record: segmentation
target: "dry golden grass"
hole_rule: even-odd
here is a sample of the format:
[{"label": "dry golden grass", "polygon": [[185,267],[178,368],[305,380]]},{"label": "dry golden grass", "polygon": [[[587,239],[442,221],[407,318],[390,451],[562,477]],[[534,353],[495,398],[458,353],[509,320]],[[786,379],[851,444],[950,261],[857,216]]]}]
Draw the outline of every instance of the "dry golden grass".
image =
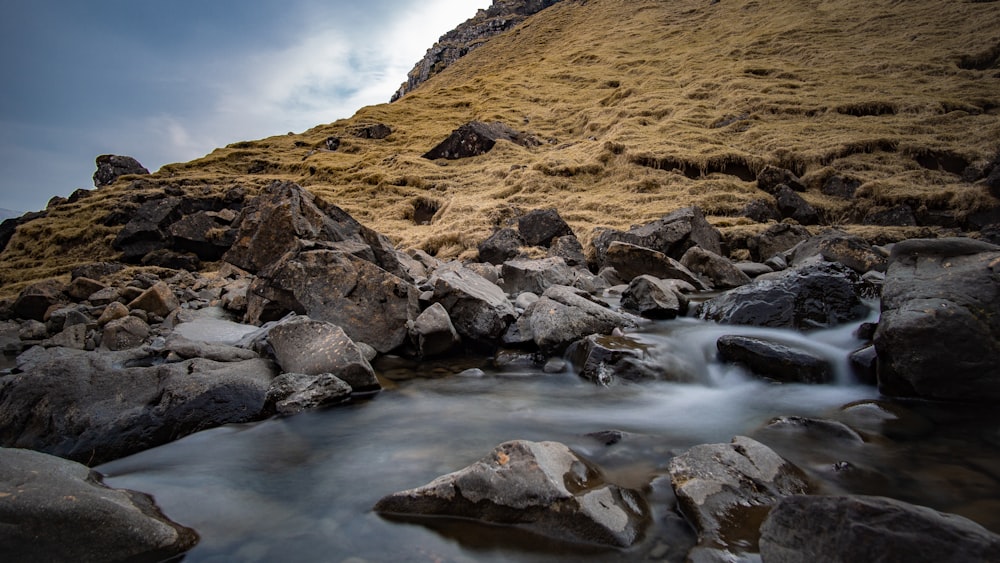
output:
[{"label": "dry golden grass", "polygon": [[[586,244],[594,226],[624,228],[654,219],[685,205],[699,205],[724,229],[760,229],[737,216],[746,202],[762,195],[749,180],[766,163],[795,169],[811,187],[806,199],[833,217],[847,216],[846,203],[823,196],[817,187],[834,172],[861,179],[865,206],[914,201],[971,212],[998,203],[951,172],[921,167],[919,159],[978,164],[1000,151],[1000,2],[761,0],[710,2],[706,0],[565,0],[472,53],[396,103],[363,108],[354,117],[296,134],[233,144],[192,162],[166,166],[151,178],[153,187],[182,183],[186,189],[224,190],[239,184],[253,191],[275,179],[294,180],[406,247],[419,247],[445,258],[473,258],[476,244],[518,213],[540,207],[556,207]],[[130,190],[124,179],[19,230],[3,257],[0,280],[7,294],[28,280],[64,273],[74,264],[115,257],[108,244],[115,232],[96,225]],[[430,162],[419,156],[469,120],[501,121],[545,141],[532,149],[501,142],[487,155],[459,161]],[[367,140],[348,135],[352,126],[383,122],[395,131],[385,140]],[[414,206],[431,202],[440,208],[429,225],[414,224]],[[855,227],[873,238],[910,235],[911,231]],[[317,151],[331,134],[344,138],[337,152]]]}]

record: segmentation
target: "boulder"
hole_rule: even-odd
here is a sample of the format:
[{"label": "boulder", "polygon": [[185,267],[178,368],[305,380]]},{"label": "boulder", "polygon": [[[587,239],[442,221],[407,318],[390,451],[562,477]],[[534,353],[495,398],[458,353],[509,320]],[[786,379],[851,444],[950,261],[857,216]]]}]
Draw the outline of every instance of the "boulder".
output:
[{"label": "boulder", "polygon": [[634,278],[622,294],[621,305],[623,309],[637,313],[643,317],[654,319],[670,319],[686,313],[688,301],[672,284],[650,275],[641,275]]},{"label": "boulder", "polygon": [[145,201],[135,212],[129,214],[127,221],[112,243],[113,248],[123,252],[123,260],[130,263],[137,263],[147,254],[156,250],[170,248],[171,244],[170,236],[168,231],[169,225],[183,217],[183,203],[182,198],[173,196],[166,196]]},{"label": "boulder", "polygon": [[638,226],[624,232],[610,229],[600,229],[595,232],[593,242],[597,263],[601,266],[605,265],[605,255],[612,242],[623,242],[648,248],[662,253],[673,259],[680,259],[687,250],[693,246],[699,246],[717,254],[721,254],[721,234],[705,220],[699,207],[686,207],[671,213],[658,220],[642,226]]},{"label": "boulder", "polygon": [[681,512],[698,533],[699,544],[688,556],[689,560],[698,561],[697,551],[708,560],[733,560],[744,553],[756,553],[759,536],[758,529],[772,506],[783,496],[807,493],[811,487],[809,481],[801,470],[761,443],[743,436],[737,436],[728,444],[708,444],[696,446],[671,460],[668,469]]},{"label": "boulder", "polygon": [[616,270],[619,276],[623,279],[631,280],[640,275],[649,275],[662,279],[676,279],[684,281],[700,289],[710,289],[696,275],[676,260],[658,251],[649,248],[621,242],[612,242],[607,249],[605,256],[606,264]]},{"label": "boulder", "polygon": [[775,193],[775,199],[777,207],[782,216],[786,218],[790,218],[803,225],[813,225],[819,223],[819,216],[817,211],[808,202],[789,187],[785,185],[779,185]]},{"label": "boulder", "polygon": [[811,237],[810,232],[803,226],[784,223],[779,223],[769,227],[760,235],[751,241],[750,251],[756,259],[763,262],[776,255],[792,248],[801,242]]},{"label": "boulder", "polygon": [[565,286],[553,286],[546,290],[539,300],[526,309],[515,325],[520,336],[521,342],[533,342],[543,351],[550,354],[562,351],[572,343],[590,334],[610,334],[616,328],[628,328],[637,326],[638,319],[630,315],[615,312],[594,301],[586,294]]},{"label": "boulder", "polygon": [[382,514],[414,516],[442,516],[475,520],[492,524],[519,526],[541,535],[574,542],[627,548],[637,541],[648,524],[649,510],[637,492],[605,482],[597,468],[562,444],[554,442],[511,441],[501,444],[489,455],[469,467],[440,477],[421,487],[388,495],[379,500],[373,509]]},{"label": "boulder", "polygon": [[828,231],[816,236],[805,240],[796,245],[790,252],[790,261],[793,266],[803,265],[809,261],[820,259],[832,262],[838,262],[861,274],[871,271],[885,271],[887,262],[886,258],[882,253],[878,252],[866,241],[860,237],[837,231]]},{"label": "boulder", "polygon": [[169,287],[165,282],[159,281],[145,291],[138,297],[133,300],[128,304],[128,308],[133,310],[138,309],[161,317],[165,317],[175,310],[180,307],[180,302]]},{"label": "boulder", "polygon": [[518,218],[518,232],[528,246],[538,246],[549,247],[555,238],[574,234],[572,230],[555,209],[545,209],[541,210],[534,210]]},{"label": "boulder", "polygon": [[17,318],[41,321],[46,321],[45,315],[51,307],[57,304],[65,302],[64,290],[66,289],[64,284],[55,280],[47,280],[29,285],[19,294],[13,305],[12,312]]},{"label": "boulder", "polygon": [[498,140],[508,141],[526,147],[539,145],[538,141],[529,135],[519,132],[500,122],[487,123],[476,121],[472,121],[461,126],[455,130],[442,142],[423,155],[428,160],[445,159],[451,160],[471,157],[485,154],[493,148]]},{"label": "boulder", "polygon": [[310,410],[343,403],[349,399],[353,390],[352,386],[330,373],[325,373],[316,375],[289,373],[284,373],[273,380],[265,398],[265,411],[283,415],[291,415]]},{"label": "boulder", "polygon": [[805,187],[798,177],[792,171],[771,165],[767,165],[757,175],[757,188],[772,195],[776,195],[782,185],[786,186],[795,191],[801,192],[805,191]]},{"label": "boulder", "polygon": [[106,306],[97,321],[99,327],[103,327],[112,321],[126,317],[129,315],[129,311],[126,306],[117,301],[112,301]]},{"label": "boulder", "polygon": [[506,293],[514,295],[524,292],[540,294],[550,287],[557,285],[573,286],[576,276],[575,271],[567,265],[562,258],[547,258],[535,260],[526,259],[520,260],[511,260],[504,262],[501,269],[502,287]]},{"label": "boulder", "polygon": [[104,327],[101,339],[101,346],[107,350],[120,351],[140,347],[150,335],[150,328],[148,324],[138,317],[130,315],[108,322]]},{"label": "boulder", "polygon": [[578,370],[580,376],[602,386],[606,386],[618,379],[622,379],[635,381],[655,378],[655,374],[649,364],[645,362],[649,357],[646,346],[636,341],[624,337],[593,334],[574,343],[567,349],[566,356]]},{"label": "boulder", "polygon": [[747,284],[751,281],[749,277],[726,258],[710,251],[697,247],[692,247],[681,258],[680,263],[703,280],[707,285],[719,289],[725,289],[737,287]]},{"label": "boulder", "polygon": [[277,362],[284,372],[309,375],[332,374],[349,385],[355,391],[368,391],[381,389],[371,366],[359,348],[348,336],[342,328],[331,323],[305,318],[296,318],[273,327],[267,334],[267,338],[273,350]]},{"label": "boulder", "polygon": [[410,328],[411,338],[416,345],[420,357],[426,358],[445,355],[459,346],[461,340],[445,308],[439,303],[434,303],[420,314],[412,324]]},{"label": "boulder", "polygon": [[704,319],[716,321],[720,323],[768,327],[806,329],[827,327],[860,319],[868,313],[868,308],[861,300],[863,285],[857,273],[838,263],[821,262],[774,274],[774,278],[764,279],[758,278],[751,283],[737,288],[703,303],[699,309],[698,316]]},{"label": "boulder", "polygon": [[716,340],[720,359],[725,362],[733,362],[743,364],[756,375],[781,382],[798,383],[828,383],[833,381],[834,375],[832,367],[826,360],[811,353],[762,338],[732,335],[725,335]]},{"label": "boulder", "polygon": [[182,253],[194,253],[200,260],[211,261],[218,261],[235,242],[236,230],[231,227],[232,220],[227,216],[214,211],[200,211],[185,216],[170,225],[168,231],[173,240],[173,249]]},{"label": "boulder", "polygon": [[777,501],[761,528],[760,553],[764,561],[778,563],[825,561],[832,563],[866,561],[927,561],[959,563],[994,560],[1000,551],[1000,536],[965,518],[883,497],[867,496],[818,496],[792,495]]},{"label": "boulder", "polygon": [[744,207],[742,211],[742,215],[758,223],[767,223],[773,221],[780,221],[782,216],[775,204],[774,200],[762,199],[758,198],[750,201]]},{"label": "boulder", "polygon": [[57,348],[45,350],[35,347],[39,352],[22,354],[18,359],[20,372],[0,379],[0,445],[33,449],[91,465],[97,465],[175,440],[192,433],[226,424],[258,420],[263,416],[264,396],[276,370],[270,362],[261,359],[228,363],[197,359],[160,365],[159,357],[148,357],[141,351],[117,352],[86,352]]},{"label": "boulder", "polygon": [[200,258],[195,253],[187,252],[179,252],[165,248],[150,251],[141,258],[140,263],[144,266],[149,266],[165,268],[177,270],[185,270],[191,272],[197,272],[201,266]]},{"label": "boulder", "polygon": [[171,560],[193,547],[199,540],[196,532],[173,522],[163,515],[150,496],[134,491],[108,488],[100,475],[81,464],[30,450],[0,448],[0,524],[3,540],[0,544],[0,559],[7,561],[63,561],[88,562],[159,561]]},{"label": "boulder", "polygon": [[71,271],[71,281],[80,278],[87,278],[99,281],[107,277],[117,273],[125,269],[125,265],[120,263],[106,262],[97,262],[74,267]]},{"label": "boulder", "polygon": [[833,175],[825,182],[821,188],[821,192],[826,195],[843,199],[850,199],[854,197],[855,193],[862,183],[860,180],[853,178],[840,175]]},{"label": "boulder", "polygon": [[245,205],[235,223],[236,240],[223,257],[224,260],[249,272],[258,273],[279,260],[286,252],[298,250],[300,240],[337,243],[350,243],[352,250],[358,257],[373,263],[392,274],[407,279],[400,265],[395,250],[387,238],[362,225],[341,209],[318,198],[291,182],[274,182],[262,194]]},{"label": "boulder", "polygon": [[357,138],[379,140],[384,139],[393,133],[391,127],[383,123],[372,123],[356,126],[350,129],[350,133]]},{"label": "boulder", "polygon": [[887,395],[918,397],[929,399],[986,402],[1000,400],[1000,364],[996,360],[1000,355],[1000,247],[976,240],[952,238],[948,239],[914,239],[897,243],[892,250],[882,295],[882,312],[874,340],[878,358],[878,377],[880,390]]},{"label": "boulder", "polygon": [[118,178],[124,175],[148,175],[149,171],[144,167],[135,159],[129,156],[109,155],[101,155],[96,158],[96,163],[97,169],[93,176],[94,185],[99,188],[105,186],[113,184]]},{"label": "boulder", "polygon": [[314,320],[330,322],[341,327],[350,339],[370,345],[383,354],[402,345],[407,337],[407,323],[417,317],[419,292],[416,287],[373,263],[346,251],[321,247],[311,249],[304,244],[302,250],[288,253],[259,273],[248,289],[248,303],[245,322],[253,324],[282,317],[289,311],[307,315]]},{"label": "boulder", "polygon": [[67,295],[75,301],[81,301],[85,300],[91,295],[107,287],[106,285],[98,281],[84,277],[77,277],[72,280],[66,290]]},{"label": "boulder", "polygon": [[455,262],[438,269],[428,282],[434,287],[433,299],[446,309],[456,329],[463,339],[488,345],[497,343],[510,324],[516,317],[516,312],[504,293],[499,287],[472,271]]},{"label": "boulder", "polygon": [[517,256],[521,247],[525,245],[523,238],[514,229],[507,228],[496,231],[479,245],[478,250],[480,261],[498,265]]},{"label": "boulder", "polygon": [[586,259],[582,245],[575,235],[565,235],[554,238],[549,246],[548,257],[560,257],[571,267],[586,267]]}]

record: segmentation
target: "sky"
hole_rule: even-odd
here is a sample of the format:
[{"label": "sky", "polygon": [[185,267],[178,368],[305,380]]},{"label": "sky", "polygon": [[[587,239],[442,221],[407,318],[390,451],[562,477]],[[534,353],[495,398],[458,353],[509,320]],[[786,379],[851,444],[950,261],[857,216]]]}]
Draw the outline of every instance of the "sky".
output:
[{"label": "sky", "polygon": [[52,196],[67,196],[78,188],[93,189],[94,158],[102,154],[132,155],[153,173],[164,164],[188,161],[235,142],[300,131],[353,115],[360,107],[387,102],[416,63],[440,36],[493,3],[489,0],[174,0],[167,2],[135,0],[0,0],[0,208],[25,212],[43,209]]}]

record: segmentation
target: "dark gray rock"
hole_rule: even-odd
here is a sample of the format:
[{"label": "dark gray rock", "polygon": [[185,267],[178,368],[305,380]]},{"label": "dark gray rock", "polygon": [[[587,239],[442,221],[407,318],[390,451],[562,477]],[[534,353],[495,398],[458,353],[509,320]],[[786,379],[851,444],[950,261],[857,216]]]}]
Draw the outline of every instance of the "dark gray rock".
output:
[{"label": "dark gray rock", "polygon": [[124,175],[148,175],[149,171],[144,167],[135,159],[129,156],[109,155],[101,155],[96,158],[96,163],[97,169],[93,176],[94,185],[99,188],[105,186],[113,184],[118,178]]},{"label": "dark gray rock", "polygon": [[561,258],[571,267],[586,267],[586,259],[582,245],[575,235],[566,235],[554,238],[551,243],[548,253],[548,257],[557,257]]},{"label": "dark gray rock", "polygon": [[861,274],[871,271],[885,271],[887,262],[886,258],[882,253],[878,252],[866,241],[860,237],[837,231],[828,231],[799,243],[790,252],[791,265],[796,266],[804,264],[811,260],[820,259],[832,262],[838,262]]},{"label": "dark gray rock", "polygon": [[74,267],[71,271],[71,281],[80,278],[89,278],[95,280],[100,281],[107,277],[117,273],[125,269],[125,265],[120,263],[98,262]]},{"label": "dark gray rock", "polygon": [[96,280],[84,277],[73,278],[66,290],[67,295],[75,301],[81,301],[85,300],[91,295],[107,287],[108,286]]},{"label": "dark gray rock", "polygon": [[64,293],[65,285],[55,280],[47,280],[32,284],[22,290],[13,304],[12,311],[16,318],[44,321],[46,313],[55,305],[66,302],[66,297]]},{"label": "dark gray rock", "polygon": [[717,347],[721,361],[739,363],[744,365],[756,375],[781,382],[802,383],[830,383],[834,378],[832,367],[827,361],[811,353],[761,338],[735,335],[724,335],[717,340]]},{"label": "dark gray rock", "polygon": [[1000,355],[1000,247],[970,239],[913,239],[898,243],[893,247],[882,295],[882,313],[874,340],[878,356],[879,389],[888,395],[921,397],[930,399],[986,402],[1000,399],[1000,364],[996,360]]},{"label": "dark gray rock", "polygon": [[265,411],[283,415],[291,415],[311,410],[343,403],[350,399],[353,390],[352,386],[332,374],[326,373],[316,375],[289,373],[284,373],[273,380],[265,398]]},{"label": "dark gray rock", "polygon": [[671,213],[658,220],[642,226],[638,226],[624,232],[610,229],[596,229],[593,241],[596,261],[599,266],[605,266],[605,255],[612,242],[623,242],[651,249],[662,253],[673,259],[680,259],[687,250],[693,246],[697,246],[721,255],[721,233],[709,224],[698,207],[686,207]]},{"label": "dark gray rock", "polygon": [[568,266],[562,258],[555,257],[535,260],[509,260],[502,265],[501,274],[503,280],[502,289],[509,294],[515,295],[525,292],[540,294],[550,287],[557,285],[573,286],[576,276],[574,269]]},{"label": "dark gray rock", "polygon": [[826,195],[843,199],[849,199],[853,198],[856,191],[861,185],[861,181],[854,178],[838,175],[833,175],[825,182],[821,188],[821,192]]},{"label": "dark gray rock", "polygon": [[566,356],[577,369],[580,376],[602,386],[606,386],[618,379],[636,381],[655,377],[650,365],[645,361],[649,357],[646,347],[640,343],[623,337],[594,334],[575,342],[567,349]]},{"label": "dark gray rock", "polygon": [[868,307],[861,301],[863,285],[855,272],[840,264],[822,262],[783,272],[770,279],[759,279],[710,300],[700,306],[698,315],[702,318],[728,324],[806,329],[828,327],[862,318],[868,311]]},{"label": "dark gray rock", "polygon": [[161,248],[150,252],[144,255],[139,262],[144,266],[148,266],[165,268],[177,270],[185,270],[191,272],[197,272],[201,267],[201,261],[197,254],[186,252],[178,252],[165,248]]},{"label": "dark gray rock", "polygon": [[265,393],[276,370],[273,364],[264,360],[223,363],[200,359],[160,365],[157,357],[150,358],[140,351],[109,353],[84,352],[59,348],[44,350],[38,346],[18,357],[19,373],[0,378],[0,445],[33,449],[92,465],[96,465],[172,441],[198,431],[230,423],[248,422],[262,418]]},{"label": "dark gray rock", "polygon": [[214,211],[200,211],[185,216],[170,225],[168,231],[173,240],[173,249],[182,253],[194,253],[200,260],[215,261],[221,259],[224,254],[233,244],[236,238],[236,229],[231,227],[232,219],[227,221],[227,216]]},{"label": "dark gray rock", "polygon": [[790,218],[803,225],[813,225],[819,223],[819,216],[817,211],[803,198],[799,195],[791,188],[785,185],[779,185],[776,190],[775,195],[775,199],[777,207],[782,216],[786,218]]},{"label": "dark gray rock", "polygon": [[647,275],[642,275],[634,278],[622,294],[621,305],[623,309],[637,313],[642,317],[654,319],[670,319],[686,313],[688,305],[688,299],[684,296],[670,283],[655,277]]},{"label": "dark gray rock", "polygon": [[811,237],[810,232],[804,226],[780,223],[769,227],[759,236],[751,241],[751,252],[757,260],[763,262],[776,255],[792,248],[801,242]]},{"label": "dark gray rock", "polygon": [[304,314],[315,320],[329,322],[341,327],[352,340],[370,345],[383,354],[404,344],[408,334],[407,323],[415,319],[419,311],[418,301],[419,293],[416,287],[373,263],[348,251],[320,246],[313,249],[303,243],[303,250],[287,253],[262,271],[249,287],[246,321],[251,324],[283,317],[289,312]]},{"label": "dark gray rock", "polygon": [[368,124],[356,126],[350,129],[350,133],[357,138],[380,140],[385,138],[392,134],[392,128],[383,123],[371,123],[373,124]]},{"label": "dark gray rock", "polygon": [[708,289],[707,285],[692,272],[676,260],[656,250],[627,243],[617,242],[612,242],[607,249],[605,256],[606,264],[614,269],[624,279],[631,280],[638,276],[647,275],[662,279],[675,279],[684,281],[700,289]]},{"label": "dark gray rock", "polygon": [[774,200],[760,199],[754,199],[746,204],[742,211],[742,215],[758,223],[767,223],[773,221],[780,221],[782,216],[775,204]]},{"label": "dark gray rock", "polygon": [[434,303],[420,314],[412,324],[410,328],[411,338],[416,345],[419,356],[425,358],[445,355],[456,349],[461,343],[461,339],[453,324],[447,311],[440,303]]},{"label": "dark gray rock", "polygon": [[780,186],[784,185],[795,191],[801,192],[805,191],[805,187],[796,175],[792,171],[769,165],[763,168],[757,175],[757,188],[772,195],[777,195]]},{"label": "dark gray rock", "polygon": [[284,372],[310,375],[331,374],[347,383],[354,391],[367,391],[381,389],[371,366],[359,348],[348,336],[342,328],[331,323],[307,318],[297,318],[278,324],[267,333],[267,338],[273,350],[277,362]]},{"label": "dark gray rock", "polygon": [[698,534],[699,544],[688,556],[689,560],[734,560],[743,554],[756,552],[760,526],[772,506],[783,496],[807,493],[811,486],[804,473],[798,468],[761,443],[743,436],[737,436],[728,444],[708,444],[696,446],[671,460],[669,466],[670,477],[682,513]]},{"label": "dark gray rock", "polygon": [[572,230],[555,209],[544,209],[540,210],[534,210],[518,218],[518,230],[527,245],[549,247],[554,238],[574,234]]},{"label": "dark gray rock", "polygon": [[807,441],[822,445],[830,446],[833,442],[839,442],[843,444],[859,445],[864,443],[863,436],[840,421],[792,416],[781,416],[770,420],[763,430],[772,433],[792,434],[803,443]]},{"label": "dark gray rock", "polygon": [[453,131],[449,137],[423,155],[424,158],[432,160],[439,159],[446,159],[450,160],[473,157],[485,154],[493,148],[498,140],[508,141],[523,146],[534,146],[540,143],[529,135],[519,132],[500,122],[485,123],[477,121],[473,121],[465,124]]},{"label": "dark gray rock", "polygon": [[480,261],[499,265],[508,260],[515,258],[519,253],[521,247],[525,245],[523,238],[514,229],[507,228],[503,229],[499,229],[481,243],[478,248],[479,256]]},{"label": "dark gray rock", "polygon": [[877,209],[867,214],[863,220],[863,224],[885,226],[917,226],[917,220],[911,207],[905,204],[901,204],[896,206]]},{"label": "dark gray rock", "polygon": [[734,265],[750,278],[755,278],[761,275],[771,273],[776,271],[769,266],[765,264],[754,262],[739,262]]},{"label": "dark gray rock", "polygon": [[99,474],[80,464],[30,450],[0,448],[0,487],[4,491],[0,509],[0,527],[3,531],[0,546],[0,559],[11,562],[20,561],[129,562],[169,560],[192,548],[199,540],[196,532],[173,522],[163,515],[150,496],[130,490],[112,489],[104,485]]},{"label": "dark gray rock", "polygon": [[384,496],[373,508],[381,514],[423,516],[443,516],[476,520],[488,523],[523,527],[539,534],[573,542],[627,547],[637,542],[648,523],[648,509],[638,493],[605,482],[597,468],[560,443],[546,442],[513,441],[501,444],[489,455],[469,467],[441,477],[421,487]]},{"label": "dark gray rock", "polygon": [[849,364],[855,377],[863,383],[871,385],[877,385],[877,364],[878,360],[877,351],[873,345],[858,350],[851,353],[849,357]]},{"label": "dark gray rock", "polygon": [[679,262],[686,268],[700,277],[707,285],[719,289],[727,289],[741,286],[751,282],[750,278],[725,257],[699,247],[693,247],[685,253]]},{"label": "dark gray rock", "polygon": [[793,495],[778,500],[761,528],[760,553],[764,561],[780,563],[827,561],[832,563],[866,561],[927,561],[959,563],[994,560],[1000,551],[1000,536],[965,518],[883,497],[861,496],[815,496]]},{"label": "dark gray rock", "polygon": [[562,351],[573,342],[592,334],[610,334],[616,328],[636,327],[638,323],[636,317],[612,311],[573,288],[562,286],[552,286],[522,314],[515,325],[523,342],[533,342],[543,351],[550,354]]},{"label": "dark gray rock", "polygon": [[498,342],[510,324],[516,317],[516,312],[501,288],[467,268],[456,263],[444,266],[436,271],[429,281],[434,288],[434,300],[440,303],[447,311],[458,333],[465,339],[483,344],[492,345]]},{"label": "dark gray rock", "polygon": [[161,317],[165,317],[180,307],[180,302],[171,289],[165,282],[159,281],[146,290],[128,304],[129,309],[134,310],[138,309]]},{"label": "dark gray rock", "polygon": [[150,328],[148,324],[138,317],[130,315],[108,322],[104,327],[101,339],[101,347],[111,351],[121,351],[136,348],[142,345],[150,335]]},{"label": "dark gray rock", "polygon": [[171,247],[171,242],[168,229],[171,224],[183,217],[183,200],[179,197],[166,196],[145,201],[134,213],[130,213],[127,221],[112,243],[112,248],[123,252],[122,258],[125,262],[137,263],[147,254],[153,251]]}]

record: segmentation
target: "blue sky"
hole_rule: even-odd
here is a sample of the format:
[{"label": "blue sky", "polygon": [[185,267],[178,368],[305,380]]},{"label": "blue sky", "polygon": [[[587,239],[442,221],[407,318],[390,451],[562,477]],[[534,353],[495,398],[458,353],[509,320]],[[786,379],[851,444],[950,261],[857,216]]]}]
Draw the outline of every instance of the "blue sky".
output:
[{"label": "blue sky", "polygon": [[363,2],[336,0],[174,0],[166,3],[141,0],[2,0],[0,16],[0,74],[3,78],[0,99],[0,208],[27,211],[41,210],[52,196],[65,196],[78,188],[93,188],[94,157],[107,153],[133,156],[153,172],[166,163],[189,161],[230,143],[305,129],[349,116],[363,106],[386,102],[413,66],[438,37],[491,4],[491,0],[368,0]]}]

